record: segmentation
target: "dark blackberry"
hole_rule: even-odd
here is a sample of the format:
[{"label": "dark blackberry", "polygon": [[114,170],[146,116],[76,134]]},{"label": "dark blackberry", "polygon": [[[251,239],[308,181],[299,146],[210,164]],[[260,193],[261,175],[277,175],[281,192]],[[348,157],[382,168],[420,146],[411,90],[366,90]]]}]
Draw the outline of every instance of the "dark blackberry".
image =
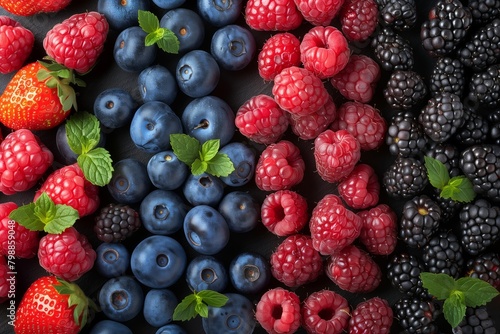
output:
[{"label": "dark blackberry", "polygon": [[471,259],[467,263],[467,275],[471,277],[478,278],[487,282],[491,285],[497,289],[500,289],[500,256],[498,253],[494,253],[490,252],[481,254]]},{"label": "dark blackberry", "polygon": [[440,143],[444,142],[452,137],[452,136],[461,125],[463,121],[464,107],[459,96],[451,93],[440,93],[429,99],[426,106],[421,110],[418,119],[428,137],[434,141]]},{"label": "dark blackberry", "polygon": [[388,127],[386,138],[386,143],[389,147],[389,152],[393,155],[397,155],[405,157],[414,156],[420,156],[427,145],[428,140],[421,125],[418,121],[417,117],[410,111],[401,111],[391,118],[391,122]]},{"label": "dark blackberry", "polygon": [[473,102],[483,106],[495,107],[499,105],[500,95],[500,64],[489,66],[484,72],[474,73],[469,84],[469,90],[468,99]]},{"label": "dark blackberry", "polygon": [[383,24],[394,27],[396,29],[401,30],[405,30],[410,28],[414,26],[416,22],[417,14],[416,5],[415,0],[380,0],[376,2],[378,2],[380,21],[381,24]]},{"label": "dark blackberry", "polygon": [[426,195],[419,195],[404,203],[400,223],[399,235],[406,244],[411,247],[424,247],[430,238],[439,226],[441,218],[441,210],[438,204]]},{"label": "dark blackberry", "polygon": [[490,316],[485,306],[480,306],[475,308],[467,307],[466,311],[465,316],[458,326],[452,329],[453,334],[496,334],[497,332],[494,322]]},{"label": "dark blackberry", "polygon": [[406,70],[396,70],[391,75],[383,92],[385,98],[387,102],[392,108],[399,109],[410,109],[419,105],[423,101],[427,94],[427,88],[421,76],[417,72]]},{"label": "dark blackberry", "polygon": [[420,273],[425,271],[423,264],[413,255],[406,253],[400,253],[394,255],[387,265],[387,276],[393,286],[399,290],[402,293],[408,296],[428,297],[428,292],[423,286],[420,277]]},{"label": "dark blackberry", "polygon": [[469,9],[463,5],[459,0],[439,0],[429,13],[429,19],[422,23],[420,35],[423,47],[432,56],[442,56],[450,54],[464,38],[468,30],[472,23],[472,15]]},{"label": "dark blackberry", "polygon": [[493,111],[488,114],[487,119],[489,123],[490,129],[489,134],[489,138],[492,143],[498,145],[500,145],[500,109],[498,109]]},{"label": "dark blackberry", "polygon": [[478,114],[475,110],[466,107],[464,110],[464,114],[462,126],[457,130],[453,137],[454,140],[459,144],[465,146],[470,146],[483,143],[487,140],[489,133],[489,124],[485,118],[480,114]]},{"label": "dark blackberry", "polygon": [[94,232],[96,233],[98,239],[104,242],[110,243],[111,242],[119,242],[124,240],[129,237],[138,230],[141,225],[139,213],[127,205],[111,203],[110,204],[102,208],[95,218]]},{"label": "dark blackberry", "polygon": [[455,94],[461,97],[464,91],[465,84],[465,80],[464,78],[465,72],[463,64],[457,59],[446,57],[441,57],[435,62],[430,79],[429,89],[432,96],[445,92]]},{"label": "dark blackberry", "polygon": [[462,248],[460,242],[455,234],[451,231],[438,231],[429,241],[427,245],[423,249],[422,256],[423,262],[428,271],[434,273],[443,273],[451,276],[456,279],[460,277],[463,271],[464,261]]},{"label": "dark blackberry", "polygon": [[461,170],[459,167],[459,161],[461,152],[457,147],[452,144],[448,143],[433,143],[428,149],[425,154],[430,157],[434,158],[444,164],[448,171],[451,178],[462,174]]},{"label": "dark blackberry", "polygon": [[494,206],[488,201],[484,199],[476,199],[474,202],[465,204],[459,213],[459,220],[460,240],[465,250],[472,255],[477,255],[485,250],[496,242],[500,236],[500,209],[498,206]]},{"label": "dark blackberry", "polygon": [[441,209],[442,214],[441,215],[441,226],[450,225],[455,223],[459,212],[463,205],[464,204],[449,198],[444,198],[440,196],[440,190],[436,189],[432,197],[437,204],[438,204]]},{"label": "dark blackberry", "polygon": [[383,27],[380,31],[372,40],[371,45],[373,47],[375,56],[384,70],[391,71],[400,69],[401,70],[411,70],[414,64],[413,49],[407,40],[398,34],[390,27]]},{"label": "dark blackberry", "polygon": [[472,15],[474,23],[483,24],[489,22],[495,18],[500,17],[500,0],[469,0],[468,5]]},{"label": "dark blackberry", "polygon": [[419,159],[408,157],[398,157],[390,167],[385,171],[383,178],[383,182],[386,192],[391,196],[397,198],[409,198],[420,194],[424,190],[428,183],[427,171],[423,163]]},{"label": "dark blackberry", "polygon": [[441,306],[432,300],[419,298],[420,297],[404,297],[396,302],[394,305],[394,315],[395,319],[398,319],[400,326],[404,329],[404,333],[413,334],[413,333],[428,334],[434,334],[439,332],[438,327],[435,321],[441,313]]},{"label": "dark blackberry", "polygon": [[463,47],[458,50],[457,57],[464,65],[473,69],[473,71],[477,72],[485,70],[489,66],[498,63],[500,56],[500,17],[482,27],[469,39]]}]

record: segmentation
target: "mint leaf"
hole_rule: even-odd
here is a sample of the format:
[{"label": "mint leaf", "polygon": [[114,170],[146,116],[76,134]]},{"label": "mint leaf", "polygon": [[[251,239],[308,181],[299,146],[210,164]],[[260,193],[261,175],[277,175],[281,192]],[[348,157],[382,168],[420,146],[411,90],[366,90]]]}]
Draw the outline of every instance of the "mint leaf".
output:
[{"label": "mint leaf", "polygon": [[207,161],[209,161],[215,157],[219,150],[220,144],[220,140],[216,139],[211,139],[213,140],[208,140],[202,144],[201,156],[202,160]]},{"label": "mint leaf", "polygon": [[191,173],[194,175],[198,175],[202,174],[206,171],[208,166],[206,162],[199,159],[196,159],[191,166]]},{"label": "mint leaf", "polygon": [[78,211],[71,207],[66,205],[56,205],[56,211],[54,217],[50,221],[46,223],[44,230],[45,232],[50,233],[57,234],[61,233],[66,229],[72,226],[76,221],[79,217]]},{"label": "mint leaf", "polygon": [[56,214],[56,206],[47,193],[43,192],[37,199],[35,203],[34,211],[39,220],[46,224],[52,220]]},{"label": "mint leaf", "polygon": [[223,294],[220,293],[216,291],[208,290],[201,290],[197,295],[208,305],[212,307],[220,307],[224,306],[227,302],[229,298]]},{"label": "mint leaf", "polygon": [[100,124],[97,118],[93,115],[87,112],[78,112],[69,118],[65,125],[66,133],[68,144],[73,152],[78,155],[86,153],[94,148],[99,143],[100,137]]},{"label": "mint leaf", "polygon": [[106,185],[111,181],[113,169],[112,164],[112,160],[109,152],[105,148],[98,147],[88,152],[78,156],[77,161],[78,165],[82,170],[86,179],[93,184],[101,187]]},{"label": "mint leaf", "polygon": [[176,307],[173,314],[173,321],[187,321],[193,319],[197,314],[195,308],[197,304],[196,294],[190,294],[183,299]]},{"label": "mint leaf", "polygon": [[14,210],[9,214],[9,218],[15,221],[26,228],[32,231],[43,231],[45,224],[36,216],[35,211],[35,204],[34,202],[21,206]]},{"label": "mint leaf", "polygon": [[212,175],[219,177],[224,177],[230,175],[235,169],[233,164],[227,154],[218,153],[208,162],[208,166],[206,172]]},{"label": "mint leaf", "polygon": [[158,40],[157,43],[158,47],[164,51],[168,53],[170,53],[177,54],[180,46],[180,43],[176,35],[171,31],[167,29],[164,29],[163,35],[162,39]]},{"label": "mint leaf", "polygon": [[190,167],[196,159],[199,159],[201,146],[200,142],[196,139],[186,134],[170,134],[170,143],[174,152],[178,159]]},{"label": "mint leaf", "polygon": [[157,17],[152,13],[148,11],[140,10],[139,9],[138,14],[139,26],[148,34],[145,39],[145,46],[151,46],[157,44],[159,48],[168,53],[178,54],[180,42],[177,37],[173,32],[166,28],[160,27],[160,23]]},{"label": "mint leaf", "polygon": [[459,291],[453,291],[448,299],[446,299],[443,305],[443,312],[445,318],[451,326],[453,328],[457,327],[464,317],[466,312],[466,305],[465,305],[463,293]]},{"label": "mint leaf", "polygon": [[183,299],[177,306],[174,311],[173,316],[173,320],[177,320],[184,321],[189,320],[193,318],[197,315],[204,317],[208,317],[208,306],[215,307],[222,307],[227,303],[228,297],[215,291],[207,290],[203,290],[199,292],[194,292]]},{"label": "mint leaf", "polygon": [[138,10],[138,18],[139,26],[147,33],[154,33],[160,26],[158,18],[152,13],[148,11],[142,10]]},{"label": "mint leaf", "polygon": [[465,298],[465,302],[466,306],[471,307],[476,307],[484,305],[489,302],[494,298],[499,295],[499,291],[489,284],[489,283],[478,278],[468,277],[462,277],[457,280],[456,285],[457,289],[463,292]]},{"label": "mint leaf", "polygon": [[427,289],[429,293],[438,299],[443,300],[449,297],[451,293],[455,287],[455,280],[451,276],[442,273],[438,273],[422,272],[420,275],[422,282],[423,287]]},{"label": "mint leaf", "polygon": [[208,307],[206,304],[202,303],[197,303],[195,306],[195,310],[197,314],[198,314],[202,317],[207,318],[208,316]]},{"label": "mint leaf", "polygon": [[436,159],[429,156],[425,156],[424,159],[428,177],[430,182],[432,186],[438,189],[442,189],[448,183],[450,178],[449,176],[449,172],[445,165],[440,161]]},{"label": "mint leaf", "polygon": [[470,180],[466,177],[462,175],[463,176],[458,176],[451,178],[449,182],[443,189],[440,196],[444,198],[450,198],[458,202],[466,203],[470,202],[475,198],[476,194],[473,189],[473,186]]}]

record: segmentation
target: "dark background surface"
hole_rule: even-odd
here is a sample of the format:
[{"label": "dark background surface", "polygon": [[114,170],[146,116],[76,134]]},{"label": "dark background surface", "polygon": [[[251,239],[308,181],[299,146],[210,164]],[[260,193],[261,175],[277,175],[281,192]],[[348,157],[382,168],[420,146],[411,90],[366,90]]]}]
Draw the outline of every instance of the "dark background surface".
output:
[{"label": "dark background surface", "polygon": [[[105,89],[116,87],[126,89],[140,102],[140,96],[137,90],[137,73],[124,72],[114,62],[112,54],[113,44],[119,32],[110,30],[104,52],[94,70],[83,78],[87,83],[87,87],[79,90],[78,104],[80,110],[92,111],[94,98]],[[258,76],[256,58],[247,68],[238,72],[221,71],[221,78],[218,86],[212,94],[222,98],[236,111],[249,98],[258,94],[271,95],[272,83],[265,82]],[[245,251],[255,251],[268,258],[283,239],[271,234],[260,224],[256,229],[248,233],[238,235],[233,233],[228,245],[216,256],[227,265],[237,253]],[[74,1],[66,9],[56,14],[44,14],[26,18],[14,17],[35,34],[35,47],[29,61],[40,59],[45,55],[42,46],[43,39],[47,31],[54,25],[75,13],[97,10],[97,1]],[[383,281],[374,292],[366,294],[351,294],[337,288],[323,273],[317,281],[294,290],[302,299],[310,293],[325,288],[338,292],[347,298],[353,309],[361,301],[376,296],[384,297],[392,306],[401,296],[398,291],[391,287],[386,278],[386,265],[390,256],[374,257],[381,267],[383,274]],[[307,166],[305,179],[294,189],[308,199],[309,212],[326,193],[337,193],[336,185],[323,182],[315,171],[312,153],[313,141],[304,141],[297,138],[288,130],[286,138],[299,146]],[[418,1],[419,17],[414,29],[401,33],[412,42],[415,59],[415,69],[427,79],[430,73],[434,60],[427,55],[420,45],[418,36],[420,24],[435,1]],[[146,163],[152,155],[137,149],[131,141],[127,127],[113,131],[107,135],[107,147],[115,162],[127,157],[134,157]],[[28,260],[16,260],[17,275],[16,302],[20,301],[23,293],[36,278],[46,274],[36,258]],[[381,181],[382,172],[395,160],[384,145],[380,150],[363,153],[361,162],[369,164],[375,168]],[[107,280],[93,270],[77,281],[87,295],[95,298],[101,285]],[[383,73],[373,103],[379,109],[388,121],[395,112],[387,107],[381,93],[389,74]],[[55,130],[36,132],[42,141],[51,149],[55,156],[54,168],[61,167],[60,160],[54,140]],[[92,230],[93,216],[79,220],[76,224],[77,229],[88,237],[95,249],[99,243]],[[156,329],[146,324],[141,314],[135,319],[126,323],[135,333],[155,333]],[[19,205],[26,204],[32,200],[35,188],[29,191],[11,196],[0,195],[0,202],[14,201]],[[159,52],[157,62],[173,71],[179,56],[166,54]],[[180,92],[176,99],[171,108],[180,116],[185,105],[192,100]],[[190,333],[203,333],[200,317],[189,322],[179,324]],[[6,324],[6,302],[0,306],[0,333],[13,333],[12,328]],[[399,216],[402,202],[387,197],[386,193],[382,189],[380,203],[389,204]],[[170,288],[180,300],[190,292],[182,279]],[[231,188],[226,190],[248,190],[261,202],[268,193],[260,192],[252,182],[243,188]],[[130,251],[148,232],[143,229],[124,243]],[[186,243],[182,231],[172,235],[183,244],[190,259],[197,255]],[[362,52],[372,56],[367,42],[350,45],[354,53]],[[271,36],[271,32],[253,32],[259,49],[265,40]],[[498,297],[488,306],[497,320],[500,315],[500,301]],[[206,24],[206,39],[202,48],[209,51],[210,37],[215,29]],[[114,202],[104,187],[101,191],[101,205]],[[0,88],[2,92],[12,75],[0,75]],[[311,26],[306,23],[294,32],[300,38]],[[329,83],[325,84],[335,97],[337,108],[343,100],[334,92]],[[441,331],[447,333],[452,332],[441,317]],[[165,11],[159,9],[152,4],[152,9],[160,18]],[[248,296],[256,305],[261,295]],[[264,146],[249,143],[259,153]],[[401,332],[395,319],[392,332]],[[194,1],[189,1],[184,7],[195,8]],[[234,140],[244,140],[240,135],[236,134]],[[277,281],[273,280],[271,286],[281,286]],[[103,318],[103,314],[97,314],[95,321]],[[264,333],[257,324],[256,333]],[[399,245],[396,252],[403,251],[403,246]],[[7,134],[8,129],[2,128],[3,136]],[[0,9],[0,14],[5,16],[6,12]],[[242,16],[238,23],[244,25]],[[229,285],[227,292],[234,292]],[[83,332],[88,332],[88,326]]]}]

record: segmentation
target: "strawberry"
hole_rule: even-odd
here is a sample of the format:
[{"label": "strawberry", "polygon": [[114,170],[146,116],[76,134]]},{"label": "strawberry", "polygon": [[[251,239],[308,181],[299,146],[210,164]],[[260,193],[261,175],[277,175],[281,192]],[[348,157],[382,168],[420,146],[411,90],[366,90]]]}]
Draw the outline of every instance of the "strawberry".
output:
[{"label": "strawberry", "polygon": [[16,15],[21,16],[30,16],[41,13],[46,13],[57,12],[61,10],[67,6],[72,0],[53,0],[49,1],[31,0],[25,0],[21,1],[17,0],[0,0],[0,6],[9,12]]},{"label": "strawberry", "polygon": [[17,310],[14,325],[14,330],[16,334],[58,333],[59,334],[76,334],[84,327],[87,322],[91,308],[96,309],[97,307],[84,293],[78,285],[58,279],[54,276],[43,276],[34,281],[27,290],[23,297]]},{"label": "strawberry", "polygon": [[19,70],[31,53],[34,43],[34,36],[32,32],[13,19],[7,16],[0,16],[0,73],[5,74]]}]

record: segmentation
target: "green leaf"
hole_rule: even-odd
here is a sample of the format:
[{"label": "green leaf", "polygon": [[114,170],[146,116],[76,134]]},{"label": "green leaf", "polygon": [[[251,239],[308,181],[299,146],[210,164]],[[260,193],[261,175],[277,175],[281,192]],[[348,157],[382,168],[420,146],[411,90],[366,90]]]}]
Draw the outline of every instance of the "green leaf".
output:
[{"label": "green leaf", "polygon": [[54,216],[51,221],[47,222],[45,226],[44,231],[48,233],[57,234],[62,233],[66,229],[74,225],[74,224],[79,217],[79,214],[77,210],[67,205],[56,205],[56,211]]},{"label": "green leaf", "polygon": [[428,177],[430,182],[432,186],[438,189],[442,189],[448,183],[450,178],[449,176],[449,172],[445,165],[440,161],[436,159],[429,156],[425,156],[424,159]]},{"label": "green leaf", "polygon": [[449,182],[442,190],[440,196],[443,198],[450,198],[458,202],[466,203],[470,202],[475,198],[476,194],[473,189],[473,186],[470,180],[466,177],[462,175],[463,176],[457,176],[452,178]]},{"label": "green leaf", "polygon": [[463,277],[457,280],[456,285],[457,289],[463,292],[465,298],[465,302],[466,306],[471,307],[476,307],[484,305],[491,301],[494,298],[499,295],[499,291],[489,284],[489,283],[478,278],[468,277]]},{"label": "green leaf", "polygon": [[198,314],[202,317],[207,318],[208,316],[208,307],[206,304],[202,303],[197,303],[195,306],[195,310],[197,314]]},{"label": "green leaf", "polygon": [[158,18],[152,13],[148,11],[140,10],[138,12],[138,19],[139,25],[144,31],[148,33],[152,33],[156,31],[160,26]]},{"label": "green leaf", "polygon": [[183,299],[176,307],[174,310],[173,317],[173,321],[187,321],[193,319],[197,314],[195,308],[197,304],[196,294],[190,294]]},{"label": "green leaf", "polygon": [[197,294],[203,301],[203,302],[212,307],[220,307],[224,306],[227,302],[229,298],[223,294],[220,293],[216,291],[208,290],[203,290],[197,293]]},{"label": "green leaf", "polygon": [[162,50],[168,53],[177,54],[179,50],[180,44],[180,42],[176,35],[171,31],[167,29],[164,30],[162,39],[158,40],[157,43],[158,47]]},{"label": "green leaf", "polygon": [[198,160],[201,147],[200,143],[197,139],[185,134],[170,134],[170,143],[172,147],[174,153],[178,159],[190,167],[197,158]]},{"label": "green leaf", "polygon": [[443,273],[439,273],[421,272],[420,277],[422,281],[422,285],[427,289],[429,293],[438,299],[441,300],[448,298],[455,287],[455,280],[449,275]]},{"label": "green leaf", "polygon": [[201,154],[201,158],[202,160],[207,162],[214,158],[218,152],[220,147],[220,140],[218,139],[212,139],[205,141],[202,145]]},{"label": "green leaf", "polygon": [[191,166],[191,173],[194,175],[199,175],[203,173],[207,170],[208,166],[207,162],[203,161],[199,160],[201,159],[196,159]]},{"label": "green leaf", "polygon": [[35,202],[34,212],[38,219],[44,223],[45,225],[51,222],[54,218],[56,214],[56,205],[48,195],[44,191],[37,199]]},{"label": "green leaf", "polygon": [[145,46],[151,46],[157,44],[159,48],[168,53],[178,54],[178,52],[180,43],[176,35],[170,30],[164,27],[160,27],[160,23],[157,17],[152,13],[148,11],[139,10],[138,13],[139,25],[147,34],[145,41]]},{"label": "green leaf", "polygon": [[35,203],[31,202],[31,203],[21,206],[14,210],[9,214],[9,218],[15,221],[26,228],[32,231],[44,231],[45,224],[39,219],[35,213]]},{"label": "green leaf", "polygon": [[93,115],[87,112],[78,112],[71,116],[65,124],[66,134],[69,146],[75,154],[80,155],[88,152],[94,148],[99,143],[100,137],[100,124],[97,118]]},{"label": "green leaf", "polygon": [[459,291],[453,291],[448,299],[446,299],[443,305],[443,312],[445,318],[451,326],[453,328],[457,327],[464,317],[466,312],[466,305],[465,305],[463,293]]},{"label": "green leaf", "polygon": [[78,164],[82,170],[86,179],[93,184],[101,187],[106,185],[111,181],[113,169],[112,162],[113,164],[110,154],[105,148],[97,147],[86,153],[79,155],[77,159]]},{"label": "green leaf", "polygon": [[226,154],[218,153],[208,162],[208,166],[206,172],[212,175],[219,177],[224,177],[230,175],[235,169],[233,164],[229,157]]}]

